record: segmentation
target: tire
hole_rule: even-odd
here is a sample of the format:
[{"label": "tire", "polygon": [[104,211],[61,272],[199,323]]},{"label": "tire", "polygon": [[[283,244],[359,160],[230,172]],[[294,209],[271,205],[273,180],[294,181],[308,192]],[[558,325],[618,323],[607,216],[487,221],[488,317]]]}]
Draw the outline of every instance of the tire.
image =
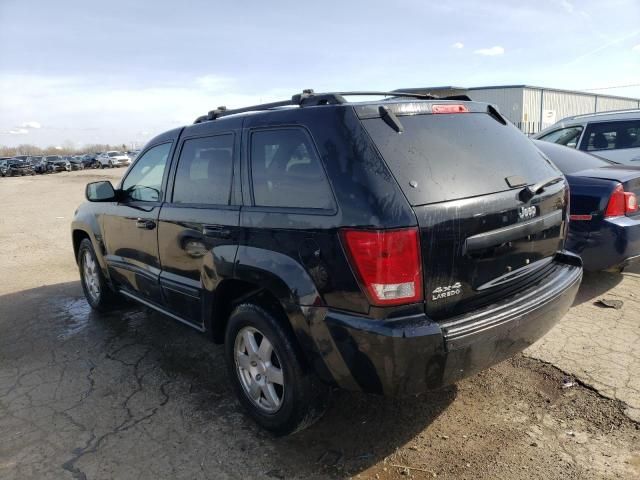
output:
[{"label": "tire", "polygon": [[[227,325],[225,336],[225,359],[229,376],[238,399],[249,415],[262,427],[278,436],[291,434],[308,427],[322,416],[328,407],[330,396],[330,388],[319,380],[315,373],[305,363],[293,336],[283,325],[287,318],[278,319],[258,305],[247,303],[239,306],[232,312]],[[256,355],[244,355],[246,366],[254,372],[241,368],[238,352],[244,349],[244,353],[250,353],[244,339],[247,333],[252,334],[259,351],[265,339],[271,344],[273,352],[266,361]],[[257,394],[257,400],[251,398],[247,382],[254,384],[261,379],[263,386]],[[280,403],[277,407],[273,402],[268,406],[267,391],[274,392]],[[269,383],[269,372],[271,370],[274,381]]]},{"label": "tire", "polygon": [[112,162],[113,161],[109,161],[109,168],[114,168],[114,166]]},{"label": "tire", "polygon": [[[77,261],[79,268],[82,288],[86,299],[90,306],[94,309],[102,312],[111,310],[119,305],[117,294],[110,288],[103,274],[97,259],[94,249],[90,240],[86,238],[81,241],[78,251]],[[90,258],[93,263],[93,268],[89,267],[95,274],[95,278],[91,280],[86,278],[89,274],[85,269],[85,265]]]}]

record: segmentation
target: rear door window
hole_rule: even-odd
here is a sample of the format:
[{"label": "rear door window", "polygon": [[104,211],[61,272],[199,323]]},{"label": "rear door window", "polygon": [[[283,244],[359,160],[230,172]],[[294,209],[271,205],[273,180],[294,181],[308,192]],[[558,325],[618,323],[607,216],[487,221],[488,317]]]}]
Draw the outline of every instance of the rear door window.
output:
[{"label": "rear door window", "polygon": [[511,124],[504,125],[486,113],[462,113],[458,114],[431,114],[398,116],[405,132],[399,134],[380,118],[363,119],[363,123],[412,206],[452,200],[510,190],[506,177],[521,176],[529,185],[558,175],[559,171],[533,146],[531,141]]},{"label": "rear door window", "polygon": [[601,122],[589,124],[585,136],[580,148],[587,151],[608,150],[631,148],[640,148],[640,120],[632,121]]},{"label": "rear door window", "polygon": [[228,205],[230,200],[233,164],[233,148],[234,138],[232,134],[198,138],[186,140],[183,144],[178,163],[173,192],[173,203]]},{"label": "rear door window", "polygon": [[251,174],[255,206],[302,208],[323,209],[334,209],[333,196],[324,171],[310,137],[306,131],[300,128],[283,128],[274,130],[259,130],[251,133]]}]

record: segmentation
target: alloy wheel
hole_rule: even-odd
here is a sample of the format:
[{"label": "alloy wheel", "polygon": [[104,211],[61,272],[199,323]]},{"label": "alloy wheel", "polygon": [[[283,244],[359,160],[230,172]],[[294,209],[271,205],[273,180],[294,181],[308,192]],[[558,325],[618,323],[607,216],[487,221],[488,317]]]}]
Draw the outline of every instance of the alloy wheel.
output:
[{"label": "alloy wheel", "polygon": [[279,358],[268,338],[261,332],[253,327],[244,327],[237,333],[235,342],[234,351],[236,370],[239,380],[248,399],[257,407],[266,413],[275,413],[281,408],[284,396],[284,378],[282,366]]},{"label": "alloy wheel", "polygon": [[94,302],[98,302],[100,298],[100,285],[98,273],[98,265],[89,251],[85,250],[82,263],[83,265],[83,278],[86,289],[89,295]]}]

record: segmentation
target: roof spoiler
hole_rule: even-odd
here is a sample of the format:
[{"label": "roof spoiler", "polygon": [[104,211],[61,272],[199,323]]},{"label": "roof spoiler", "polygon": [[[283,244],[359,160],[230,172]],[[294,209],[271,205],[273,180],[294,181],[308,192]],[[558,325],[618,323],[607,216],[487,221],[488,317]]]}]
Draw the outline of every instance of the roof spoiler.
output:
[{"label": "roof spoiler", "polygon": [[464,94],[444,96],[437,96],[430,91],[429,89],[425,88],[404,88],[395,90],[393,91],[397,92],[404,92],[408,93],[417,94],[429,95],[436,99],[444,100],[473,101],[469,96]]}]

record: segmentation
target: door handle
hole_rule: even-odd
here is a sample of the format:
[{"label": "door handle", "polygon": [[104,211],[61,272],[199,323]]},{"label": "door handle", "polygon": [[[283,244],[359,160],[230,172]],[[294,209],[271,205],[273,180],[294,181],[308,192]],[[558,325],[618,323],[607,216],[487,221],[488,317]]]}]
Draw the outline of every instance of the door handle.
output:
[{"label": "door handle", "polygon": [[205,225],[202,229],[203,235],[214,238],[224,239],[228,239],[232,237],[231,230],[221,226],[209,226]]},{"label": "door handle", "polygon": [[139,217],[136,221],[136,227],[139,228],[143,229],[152,230],[156,227],[156,223],[153,221],[140,218]]}]

